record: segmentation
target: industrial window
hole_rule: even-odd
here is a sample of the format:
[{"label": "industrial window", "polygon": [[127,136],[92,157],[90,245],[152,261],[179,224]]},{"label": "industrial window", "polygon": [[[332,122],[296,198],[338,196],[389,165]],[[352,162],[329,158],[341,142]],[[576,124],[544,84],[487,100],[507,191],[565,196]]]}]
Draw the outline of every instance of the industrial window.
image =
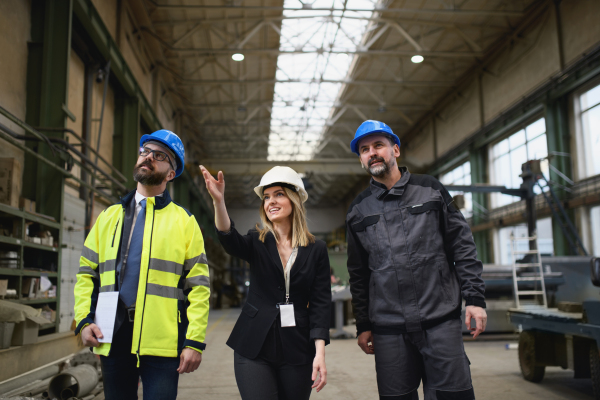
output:
[{"label": "industrial window", "polygon": [[[493,184],[506,186],[508,188],[519,188],[522,182],[521,173],[521,165],[529,160],[546,158],[548,154],[546,135],[546,130],[545,121],[543,118],[536,121],[505,139],[492,146],[490,156],[493,180]],[[499,207],[517,201],[518,197],[496,193],[492,195],[492,207]],[[542,170],[545,176],[548,177],[548,167],[547,160],[542,161]]]},{"label": "industrial window", "polygon": [[600,152],[600,85],[580,95],[578,104],[581,139],[580,143],[582,150],[578,153],[584,155],[580,161],[580,178],[583,178],[595,175],[600,174],[600,157],[597,156]]},{"label": "industrial window", "polygon": [[593,244],[592,245],[593,255],[600,256],[600,206],[596,206],[591,208],[590,213],[592,240]]},{"label": "industrial window", "polygon": [[[511,232],[516,237],[526,237],[528,233],[527,225],[521,223],[520,225],[505,227],[498,230],[495,243],[496,245],[496,263],[503,265],[512,265],[512,253]],[[542,255],[551,256],[554,252],[553,243],[552,222],[551,218],[537,219],[538,246]],[[515,242],[516,249],[520,251],[528,250],[529,246],[529,242],[523,240]],[[519,255],[516,259],[521,259],[525,255]]]},{"label": "industrial window", "polygon": [[[469,160],[454,169],[440,176],[440,182],[446,185],[471,185],[471,166]],[[466,218],[472,216],[473,209],[472,194],[463,192],[451,191],[450,193],[452,196],[464,194],[465,202],[465,207],[461,209]]]}]

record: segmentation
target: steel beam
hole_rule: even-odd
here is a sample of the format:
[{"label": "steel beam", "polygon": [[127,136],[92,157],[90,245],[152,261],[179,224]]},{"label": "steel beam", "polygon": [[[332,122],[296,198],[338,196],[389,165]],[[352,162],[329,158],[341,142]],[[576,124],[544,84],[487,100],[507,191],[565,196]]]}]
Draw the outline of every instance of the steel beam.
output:
[{"label": "steel beam", "polygon": [[148,0],[158,10],[176,10],[180,11],[191,10],[209,10],[270,11],[297,11],[304,12],[308,11],[337,12],[372,12],[400,14],[425,15],[441,15],[464,16],[481,16],[504,17],[521,17],[524,11],[514,10],[484,10],[462,9],[432,9],[424,8],[420,9],[376,7],[372,9],[340,8],[318,7],[313,7],[309,4],[305,3],[302,8],[296,8],[277,6],[255,6],[201,5],[186,5],[162,4],[152,0]]},{"label": "steel beam", "polygon": [[[564,97],[546,104],[545,111],[545,118],[548,153],[570,154],[570,136],[568,120],[568,113],[569,107],[567,98]],[[554,252],[556,256],[577,255],[579,254],[573,254],[567,238],[563,233],[560,220],[552,217]],[[559,171],[568,177],[573,177],[571,167],[572,161],[570,156],[555,156],[549,158],[549,163]],[[554,182],[560,182],[564,185],[569,184],[561,176],[551,169],[549,179]],[[562,190],[558,190],[558,194],[561,199],[565,200],[569,194]],[[574,221],[574,214],[573,210],[568,210],[569,218]]]},{"label": "steel beam", "polygon": [[228,18],[212,18],[208,17],[204,19],[174,20],[172,19],[161,21],[155,21],[152,23],[154,27],[197,24],[210,25],[232,23],[254,23],[262,21],[268,22],[276,22],[286,20],[313,19],[321,18],[329,21],[333,21],[346,19],[367,21],[372,22],[391,22],[412,25],[418,25],[444,27],[450,29],[461,28],[484,29],[492,29],[506,31],[511,30],[506,26],[500,26],[487,23],[485,24],[472,24],[456,22],[441,22],[430,20],[426,20],[407,18],[395,18],[365,17],[345,14],[340,16],[322,15],[295,15],[267,17],[250,17],[240,18],[236,17]]},{"label": "steel beam", "polygon": [[[313,106],[319,106],[342,107],[346,105],[353,107],[366,108],[377,108],[381,105],[377,103],[355,103],[333,102],[308,102],[305,106],[310,109]],[[186,108],[211,109],[238,109],[243,103],[186,103]],[[275,103],[297,102],[303,99],[299,99],[297,100],[274,100],[267,100],[259,102],[251,102],[242,105],[247,108],[260,107],[266,105],[271,105],[274,107],[283,107]],[[423,111],[428,110],[431,108],[427,105],[409,104],[393,104],[391,105],[385,104],[386,109],[397,109]],[[285,107],[299,107],[296,105],[285,105]]]},{"label": "steel beam", "polygon": [[81,23],[94,44],[105,59],[111,61],[111,75],[117,78],[118,82],[123,88],[128,96],[139,98],[140,114],[151,130],[159,129],[162,125],[139,85],[118,47],[104,23],[98,12],[90,0],[73,0],[73,13]]},{"label": "steel beam", "polygon": [[[180,53],[175,56],[169,56],[165,58],[184,58],[213,57],[217,55],[221,55],[229,57],[235,53],[242,53],[245,55],[265,54],[273,56],[301,54],[353,54],[361,56],[392,57],[404,56],[411,57],[418,54],[424,57],[437,58],[476,58],[484,56],[485,52],[461,51],[444,51],[390,50],[370,50],[352,49],[328,50],[321,48],[315,49],[287,50],[268,48],[176,48],[161,40],[161,43],[170,51]],[[190,53],[182,56],[181,53]]]},{"label": "steel beam", "polygon": [[[32,45],[29,49],[28,67],[27,106],[26,121],[29,125],[53,128],[66,128],[66,110],[68,106],[68,84],[71,37],[72,1],[49,0],[45,1],[36,0],[32,3],[31,38]],[[24,170],[24,187],[23,196],[37,200],[39,213],[53,216],[57,221],[61,221],[63,202],[63,174],[46,166],[32,157],[26,156]],[[64,162],[47,146],[29,142],[27,145],[41,155],[60,165]],[[49,137],[64,139],[64,133],[60,130],[47,133]]]},{"label": "steel beam", "polygon": [[440,87],[451,88],[455,84],[451,81],[404,81],[398,80],[394,81],[390,80],[386,81],[370,80],[337,79],[283,79],[279,80],[275,79],[200,79],[196,80],[192,79],[181,79],[179,83],[183,86],[187,87],[192,86],[220,85],[229,84],[273,84],[280,83],[284,84],[289,83],[312,83],[316,84],[325,83],[365,86],[406,87],[421,87],[425,88],[434,87]]},{"label": "steel beam", "polygon": [[225,175],[251,175],[258,176],[262,175],[275,166],[283,164],[292,168],[299,173],[327,174],[332,175],[366,175],[367,173],[363,170],[357,157],[349,159],[318,159],[307,161],[269,161],[262,159],[208,159],[202,160],[202,164],[213,173],[223,171]]},{"label": "steel beam", "polygon": [[139,102],[138,97],[126,97],[122,95],[120,96],[115,96],[115,117],[113,141],[113,165],[128,179],[126,185],[129,189],[133,189],[135,185],[132,174],[133,169],[136,161],[136,157],[139,147],[138,136],[140,119]]},{"label": "steel beam", "polygon": [[[489,182],[487,175],[487,148],[481,148],[470,152],[471,180],[471,184],[484,184]],[[491,263],[493,260],[493,245],[490,231],[476,232],[473,235],[476,245],[479,257],[484,263]],[[489,196],[484,193],[473,192],[472,195],[472,201],[489,211]],[[485,222],[487,216],[482,214],[482,210],[473,205],[473,225],[477,225],[481,223]]]}]

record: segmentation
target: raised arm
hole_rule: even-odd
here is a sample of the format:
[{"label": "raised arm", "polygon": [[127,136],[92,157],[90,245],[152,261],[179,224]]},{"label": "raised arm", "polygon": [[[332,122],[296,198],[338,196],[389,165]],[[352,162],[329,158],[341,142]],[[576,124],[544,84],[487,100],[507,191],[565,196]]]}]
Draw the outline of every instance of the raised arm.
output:
[{"label": "raised arm", "polygon": [[217,180],[207,171],[205,167],[199,166],[203,175],[207,189],[213,200],[213,204],[215,211],[215,224],[218,230],[223,232],[227,232],[231,229],[230,220],[226,208],[224,200],[225,184],[223,172],[219,171],[217,176],[219,180]]}]

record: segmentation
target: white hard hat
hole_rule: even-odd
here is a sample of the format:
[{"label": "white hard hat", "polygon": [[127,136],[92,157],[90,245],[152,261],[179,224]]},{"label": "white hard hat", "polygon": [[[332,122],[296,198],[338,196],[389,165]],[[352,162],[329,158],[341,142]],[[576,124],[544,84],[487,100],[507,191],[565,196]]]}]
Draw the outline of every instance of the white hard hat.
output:
[{"label": "white hard hat", "polygon": [[275,166],[262,176],[259,186],[254,188],[255,193],[262,199],[264,187],[277,183],[281,183],[291,185],[296,192],[298,192],[303,203],[308,199],[308,195],[305,189],[301,178],[292,168],[283,166]]}]

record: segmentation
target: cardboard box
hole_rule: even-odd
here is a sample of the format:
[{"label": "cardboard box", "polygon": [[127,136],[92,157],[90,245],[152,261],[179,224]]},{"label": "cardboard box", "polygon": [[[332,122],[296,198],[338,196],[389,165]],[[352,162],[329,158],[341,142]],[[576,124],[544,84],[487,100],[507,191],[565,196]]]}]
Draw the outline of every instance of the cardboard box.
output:
[{"label": "cardboard box", "polygon": [[35,343],[37,342],[40,324],[45,324],[51,322],[42,317],[27,316],[26,320],[22,322],[15,324],[14,332],[13,333],[11,343],[12,346],[20,346]]},{"label": "cardboard box", "polygon": [[39,278],[35,278],[29,277],[25,278],[25,276],[22,281],[22,292],[21,292],[23,297],[35,298],[35,297],[39,290]]},{"label": "cardboard box", "polygon": [[22,175],[21,170],[21,166],[18,160],[14,158],[0,158],[0,202],[18,208],[22,185],[21,178]]},{"label": "cardboard box", "polygon": [[8,284],[8,280],[4,279],[6,280],[0,280],[0,298],[3,298],[7,293]]},{"label": "cardboard box", "polygon": [[36,202],[29,199],[28,199],[21,197],[19,207],[23,209],[23,211],[34,213],[36,212]]}]

